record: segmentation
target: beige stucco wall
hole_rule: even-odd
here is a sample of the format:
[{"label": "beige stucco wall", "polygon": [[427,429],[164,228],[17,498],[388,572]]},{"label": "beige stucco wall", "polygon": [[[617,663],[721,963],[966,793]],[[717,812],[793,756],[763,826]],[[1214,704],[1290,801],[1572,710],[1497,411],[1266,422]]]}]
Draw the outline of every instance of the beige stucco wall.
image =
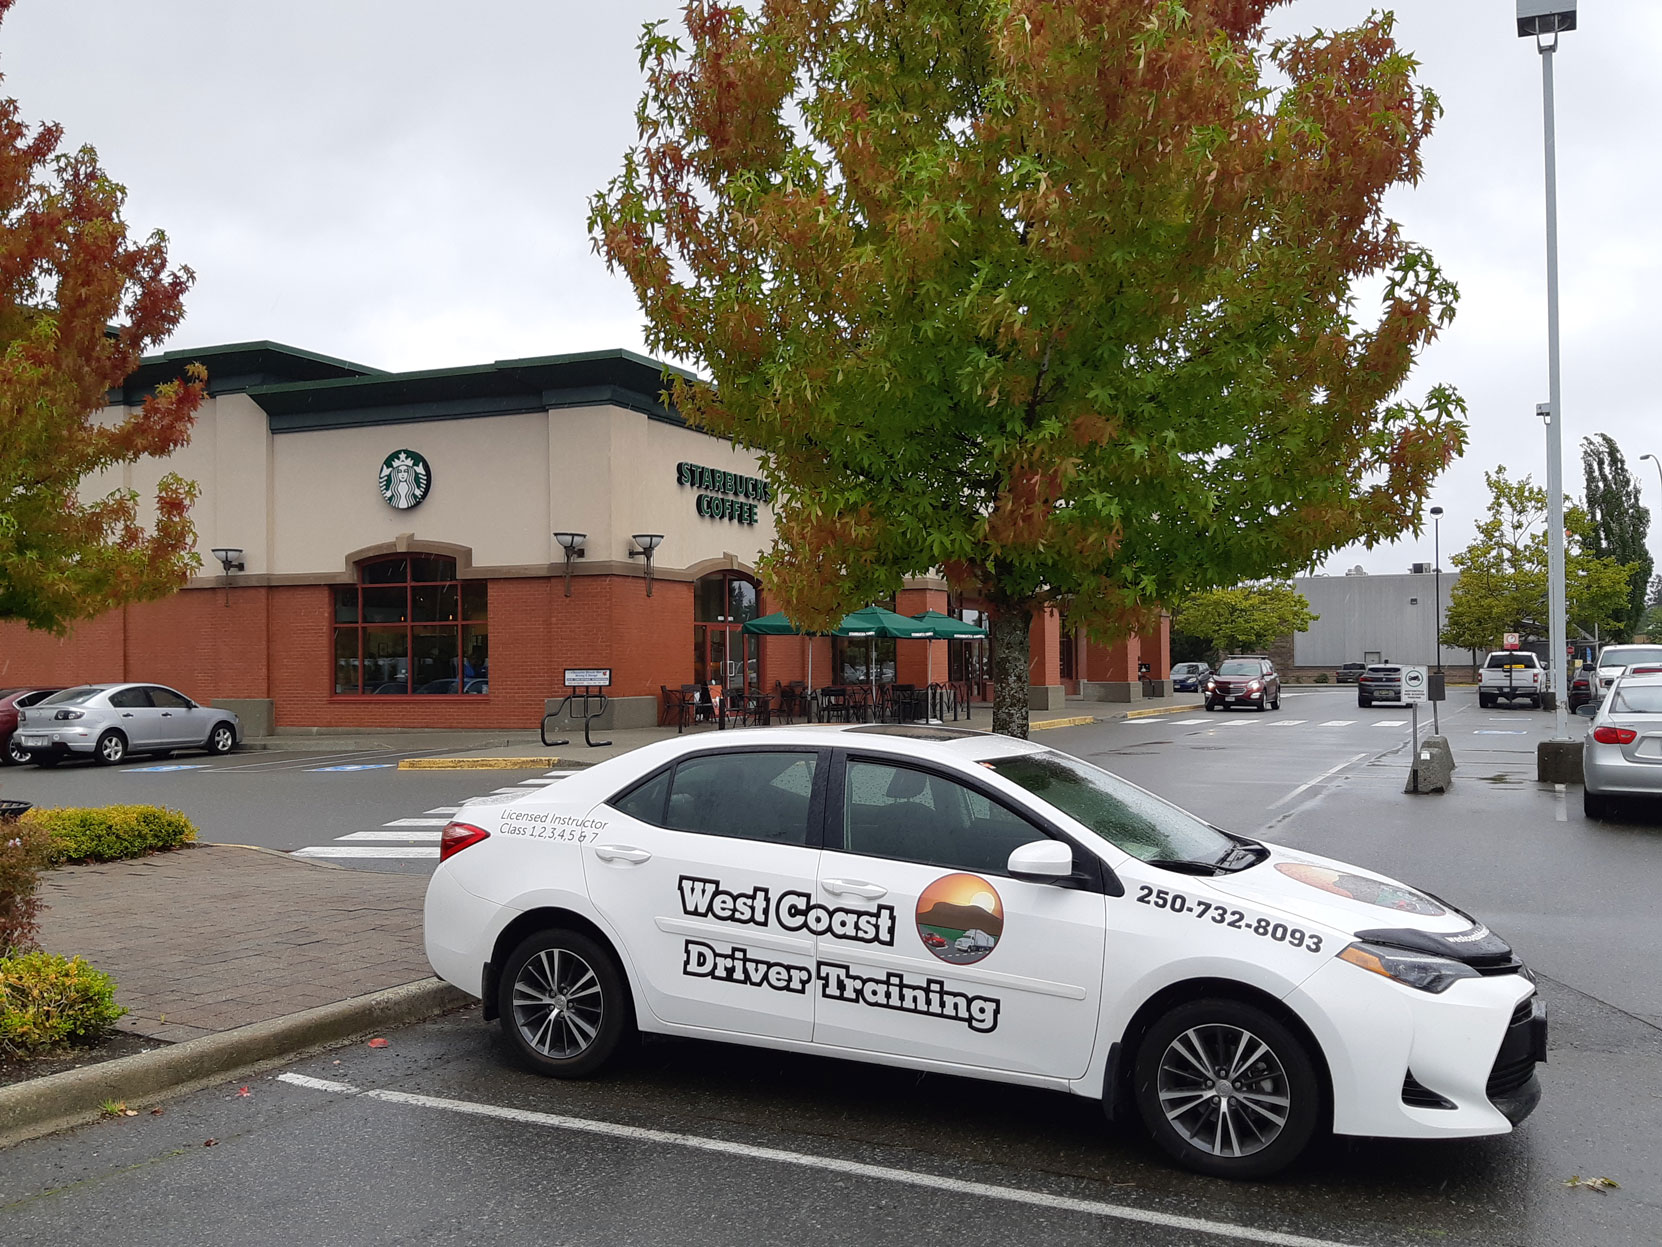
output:
[{"label": "beige stucco wall", "polygon": [[[771,506],[761,502],[756,526],[696,514],[696,489],[677,484],[677,464],[685,461],[754,477],[757,457],[716,438],[610,405],[521,414],[271,434],[264,411],[245,394],[228,394],[204,402],[190,444],[164,462],[147,461],[87,479],[82,489],[89,494],[126,486],[152,498],[158,477],[171,470],[197,482],[200,494],[193,511],[205,578],[220,574],[209,549],[225,545],[244,549],[245,577],[330,578],[342,574],[349,553],[413,534],[415,540],[470,547],[475,570],[563,570],[564,559],[551,534],[558,529],[588,534],[579,573],[642,566],[627,557],[632,533],[663,533],[655,567],[668,575],[713,560],[731,559],[750,567],[773,540]],[[433,470],[432,489],[421,505],[402,512],[385,503],[376,476],[386,455],[406,448],[424,455]]]}]

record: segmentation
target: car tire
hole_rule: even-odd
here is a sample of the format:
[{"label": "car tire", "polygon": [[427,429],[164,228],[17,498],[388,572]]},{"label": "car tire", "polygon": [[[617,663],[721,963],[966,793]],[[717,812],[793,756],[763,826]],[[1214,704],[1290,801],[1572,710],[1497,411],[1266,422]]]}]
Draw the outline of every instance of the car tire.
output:
[{"label": "car tire", "polygon": [[1278,711],[1281,707],[1281,700],[1278,692],[1272,703],[1271,709]]},{"label": "car tire", "polygon": [[1486,694],[1480,692],[1478,695],[1478,704],[1481,709],[1490,709],[1493,705],[1493,700]]},{"label": "car tire", "polygon": [[1537,696],[1530,699],[1530,708],[1538,710],[1542,709],[1544,704],[1544,698]]},{"label": "car tire", "polygon": [[228,754],[234,749],[236,742],[235,730],[230,723],[222,721],[214,726],[208,735],[203,747],[209,754],[220,755]]},{"label": "car tire", "polygon": [[1209,698],[1205,703],[1204,706],[1205,711],[1210,713],[1215,711],[1217,707]]},{"label": "car tire", "polygon": [[1370,709],[1372,704],[1371,699],[1358,696],[1358,707],[1364,709]]},{"label": "car tire", "polygon": [[93,754],[99,765],[116,765],[125,760],[129,752],[127,739],[119,731],[108,730],[98,738]]},{"label": "car tire", "polygon": [[8,737],[4,751],[0,753],[0,765],[24,765],[31,761],[31,755],[21,747],[17,740],[16,733]]},{"label": "car tire", "polygon": [[[1299,1157],[1315,1135],[1324,1117],[1322,1082],[1307,1044],[1282,1022],[1256,1005],[1227,998],[1203,998],[1177,1006],[1150,1026],[1138,1046],[1132,1088],[1142,1119],[1157,1145],[1183,1167],[1209,1176],[1245,1180],[1264,1178],[1281,1171]],[[1253,1060],[1240,1070],[1232,1068],[1244,1037]],[[1228,1080],[1230,1089],[1226,1095],[1216,1084]],[[1197,1058],[1209,1059],[1203,1070]]]},{"label": "car tire", "polygon": [[602,1067],[634,1029],[631,1001],[624,975],[610,951],[580,932],[555,928],[532,933],[517,946],[504,965],[498,990],[499,1024],[520,1063],[532,1072],[560,1078],[585,1078]]},{"label": "car tire", "polygon": [[1584,815],[1588,820],[1603,821],[1613,817],[1614,807],[1612,800],[1606,796],[1590,792],[1584,786],[1583,793],[1583,807]]}]

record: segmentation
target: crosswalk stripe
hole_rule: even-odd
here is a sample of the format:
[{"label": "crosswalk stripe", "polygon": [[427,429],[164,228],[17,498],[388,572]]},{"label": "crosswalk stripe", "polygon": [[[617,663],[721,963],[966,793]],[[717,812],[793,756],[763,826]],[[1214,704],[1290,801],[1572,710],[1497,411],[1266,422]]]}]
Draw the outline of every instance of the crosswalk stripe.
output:
[{"label": "crosswalk stripe", "polygon": [[523,795],[535,790],[517,786],[499,788],[493,791],[492,795],[508,794]]},{"label": "crosswalk stripe", "polygon": [[310,847],[294,851],[293,856],[315,858],[367,859],[436,859],[439,854],[439,847],[409,846],[324,845]]},{"label": "crosswalk stripe", "polygon": [[445,818],[407,818],[392,820],[382,825],[385,827],[441,827],[446,826],[449,820]]},{"label": "crosswalk stripe", "polygon": [[1374,722],[1372,726],[1379,727],[1393,727],[1406,725],[1408,720],[1383,720]]},{"label": "crosswalk stripe", "polygon": [[1213,720],[1206,718],[1188,718],[1190,719],[1175,720],[1171,721],[1172,725],[1194,725],[1207,723]]},{"label": "crosswalk stripe", "polygon": [[1301,720],[1291,720],[1279,719],[1271,722],[1268,726],[1273,726],[1290,727],[1304,724],[1309,721]]},{"label": "crosswalk stripe", "polygon": [[424,812],[429,815],[436,814],[452,814],[456,813],[460,810],[461,806],[445,806],[441,807],[435,807]]},{"label": "crosswalk stripe", "polygon": [[1352,720],[1334,720],[1321,723],[1320,726],[1325,727],[1337,727],[1353,725],[1356,721]]},{"label": "crosswalk stripe", "polygon": [[564,776],[555,776],[551,777],[546,777],[530,778],[520,781],[521,786],[532,786],[539,787],[548,786],[559,782]]},{"label": "crosswalk stripe", "polygon": [[442,831],[419,830],[411,830],[402,832],[382,831],[366,831],[352,833],[335,838],[339,841],[429,842],[439,842],[442,836]]}]

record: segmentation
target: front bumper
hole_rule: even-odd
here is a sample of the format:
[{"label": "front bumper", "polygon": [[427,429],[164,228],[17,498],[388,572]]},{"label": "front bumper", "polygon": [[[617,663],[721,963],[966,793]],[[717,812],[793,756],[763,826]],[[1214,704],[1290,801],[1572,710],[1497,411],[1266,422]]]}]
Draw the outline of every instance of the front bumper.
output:
[{"label": "front bumper", "polygon": [[1583,759],[1584,784],[1587,792],[1598,795],[1653,796],[1662,797],[1662,762],[1637,762],[1627,759],[1619,745],[1607,745],[1592,741],[1590,735],[1584,744]]},{"label": "front bumper", "polygon": [[1406,1138],[1455,1138],[1507,1134],[1533,1110],[1542,1094],[1535,1067],[1546,1056],[1547,1010],[1527,978],[1514,974],[1458,981],[1442,994],[1420,992],[1334,959],[1309,979],[1286,1000],[1310,1025],[1326,1056],[1333,1089],[1333,1131],[1340,1134]]}]

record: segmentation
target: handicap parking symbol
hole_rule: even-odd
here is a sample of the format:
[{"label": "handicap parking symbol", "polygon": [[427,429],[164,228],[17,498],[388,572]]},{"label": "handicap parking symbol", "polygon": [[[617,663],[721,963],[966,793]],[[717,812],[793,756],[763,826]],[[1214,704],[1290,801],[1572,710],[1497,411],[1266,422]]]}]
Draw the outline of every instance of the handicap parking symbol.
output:
[{"label": "handicap parking symbol", "polygon": [[196,769],[206,769],[206,764],[170,764],[166,765],[156,765],[141,767],[126,768],[127,773],[151,773],[185,771]]},{"label": "handicap parking symbol", "polygon": [[379,769],[389,769],[395,767],[395,763],[385,763],[381,764],[352,764],[336,765],[319,768],[309,768],[313,773],[324,772],[349,772]]}]

